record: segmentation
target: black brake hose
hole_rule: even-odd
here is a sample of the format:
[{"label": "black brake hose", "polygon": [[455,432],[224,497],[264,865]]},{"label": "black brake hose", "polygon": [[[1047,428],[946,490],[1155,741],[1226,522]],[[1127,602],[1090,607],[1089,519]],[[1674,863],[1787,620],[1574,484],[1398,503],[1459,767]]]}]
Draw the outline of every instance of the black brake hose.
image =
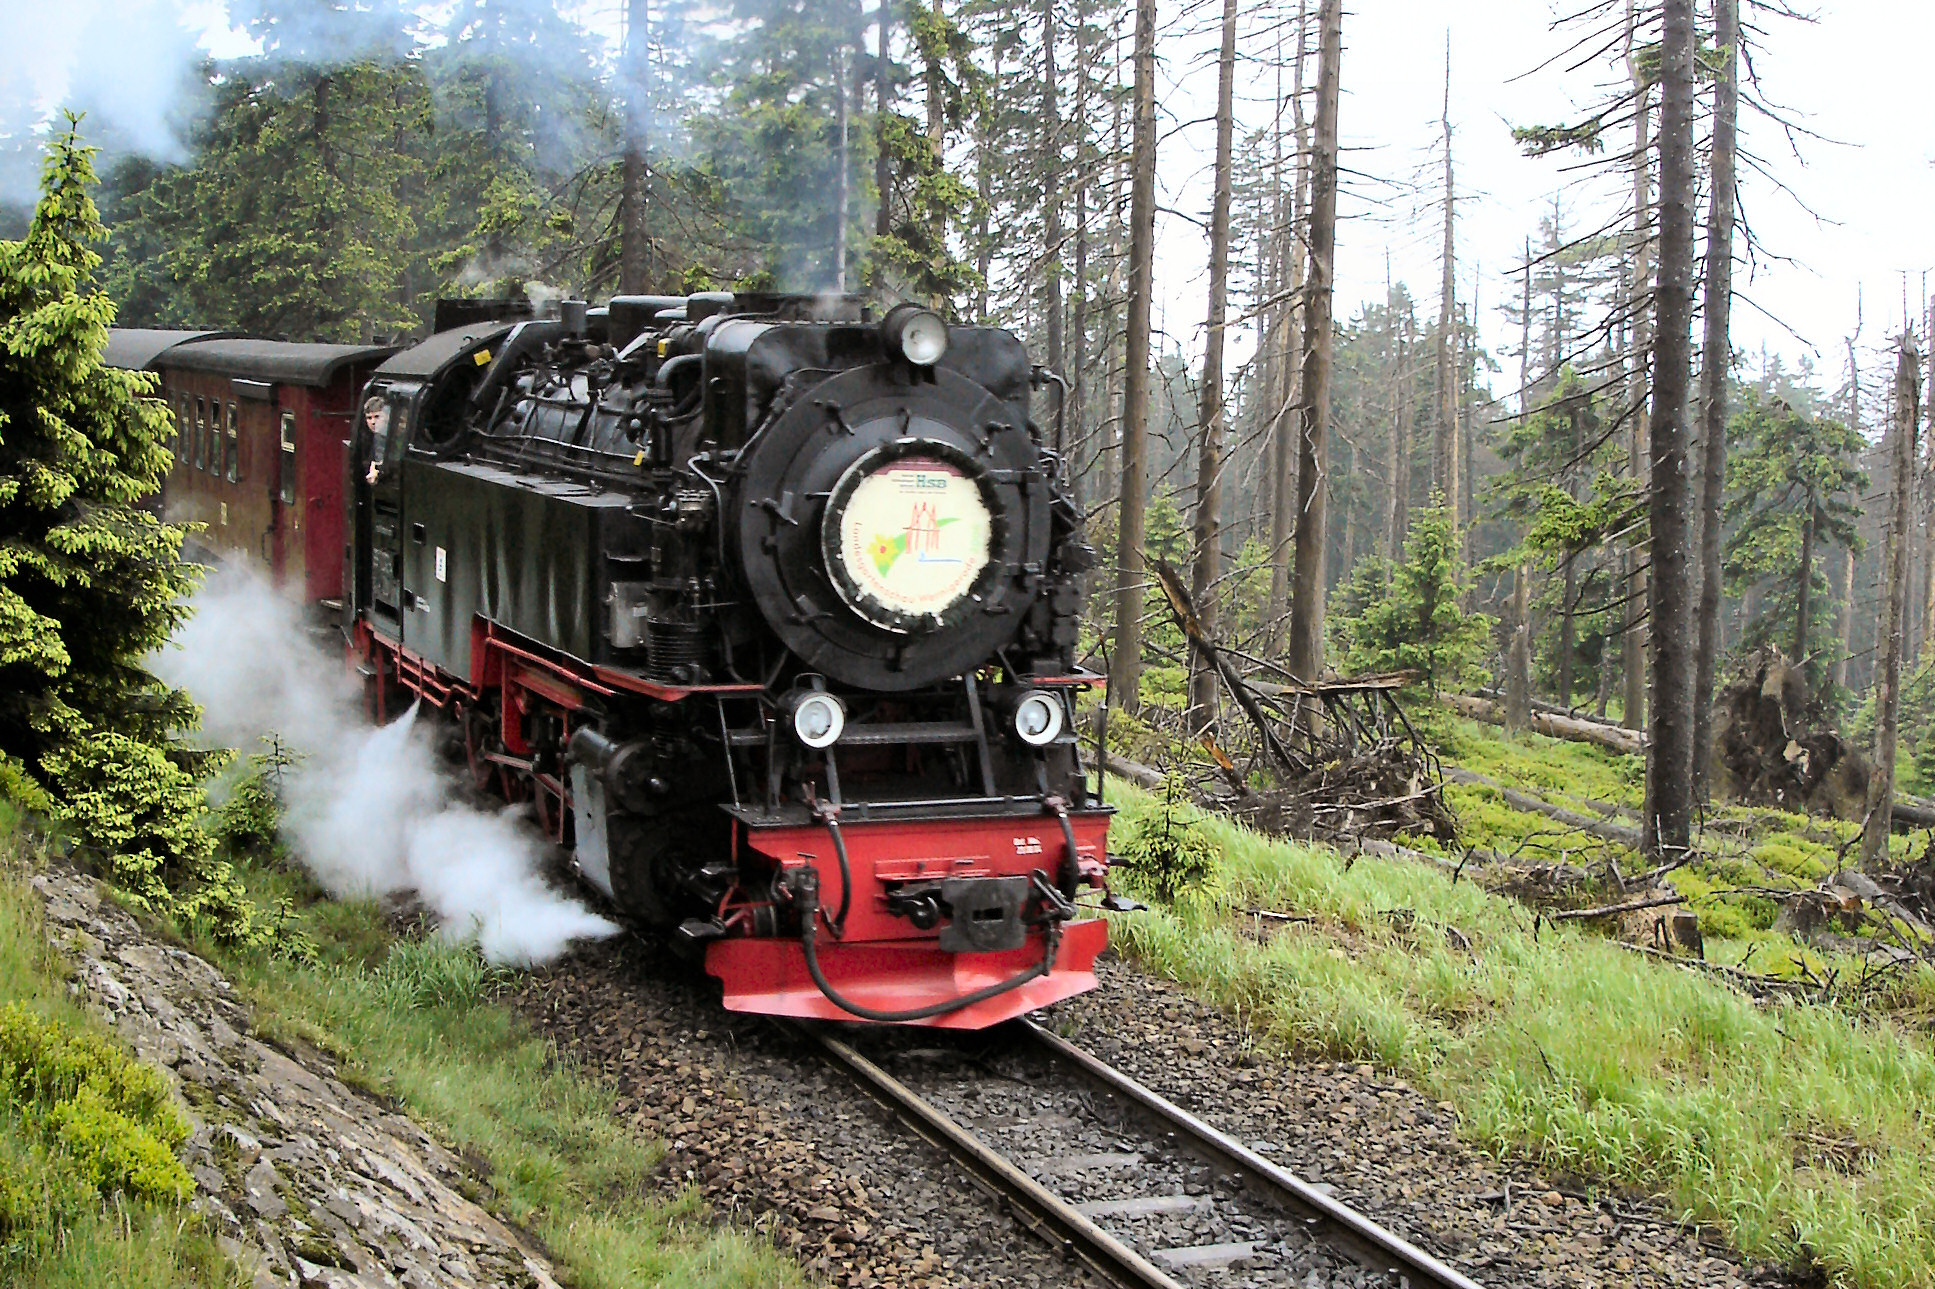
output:
[{"label": "black brake hose", "polygon": [[822,818],[828,829],[834,845],[842,882],[842,895],[838,911],[828,923],[837,938],[843,937],[845,923],[850,907],[853,884],[849,857],[834,809],[822,810]]},{"label": "black brake hose", "polygon": [[1057,799],[1050,798],[1051,808],[1057,816],[1066,845],[1066,859],[1062,868],[1060,890],[1066,898],[1073,901],[1079,887],[1081,872],[1077,843],[1067,807]]},{"label": "black brake hose", "polygon": [[846,998],[828,981],[818,962],[816,944],[818,915],[817,884],[809,882],[800,890],[801,912],[801,944],[808,971],[815,985],[828,1000],[856,1017],[880,1023],[900,1023],[926,1019],[960,1010],[1003,994],[1051,973],[1059,950],[1061,927],[1059,921],[1049,921],[1045,931],[1045,950],[1042,960],[1014,977],[954,998],[916,1008],[889,1010],[869,1007]]},{"label": "black brake hose", "polygon": [[1035,979],[1049,975],[1059,948],[1061,932],[1058,924],[1051,924],[1046,933],[1046,947],[1042,961],[1014,977],[955,998],[917,1008],[898,1010],[885,1010],[872,1008],[845,998],[827,980],[818,963],[815,943],[816,929],[811,921],[807,921],[802,932],[801,943],[808,970],[817,988],[835,1005],[860,1018],[876,1022],[891,1023],[921,1020],[957,1011],[1013,990]]}]

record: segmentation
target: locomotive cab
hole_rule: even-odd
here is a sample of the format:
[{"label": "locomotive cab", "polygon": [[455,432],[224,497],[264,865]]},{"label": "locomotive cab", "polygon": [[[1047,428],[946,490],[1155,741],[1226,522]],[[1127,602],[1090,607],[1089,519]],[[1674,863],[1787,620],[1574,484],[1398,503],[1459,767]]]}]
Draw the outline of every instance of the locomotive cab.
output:
[{"label": "locomotive cab", "polygon": [[1092,561],[1058,459],[1029,416],[1037,374],[1015,336],[903,306],[876,321],[857,298],[708,293],[689,297],[619,297],[600,310],[568,301],[561,317],[446,331],[384,363],[367,389],[353,457],[352,652],[381,714],[418,695],[451,714],[477,782],[529,801],[590,882],[629,914],[704,956],[732,1009],[839,1018],[980,1026],[1089,988],[1105,925],[1080,907],[1106,897],[1108,808],[1090,799],[1074,731],[1074,695],[1099,679],[1072,665],[1084,575]]}]

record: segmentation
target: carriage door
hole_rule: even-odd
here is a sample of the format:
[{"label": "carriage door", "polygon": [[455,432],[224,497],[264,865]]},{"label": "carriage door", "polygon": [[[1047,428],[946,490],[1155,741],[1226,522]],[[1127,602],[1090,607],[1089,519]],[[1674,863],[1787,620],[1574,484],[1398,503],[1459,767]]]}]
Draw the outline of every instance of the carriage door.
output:
[{"label": "carriage door", "polygon": [[302,534],[303,507],[299,503],[299,465],[297,443],[297,412],[285,407],[277,412],[278,442],[274,466],[270,476],[271,500],[274,517],[272,557],[273,575],[278,585],[300,588],[306,587],[304,538]]}]

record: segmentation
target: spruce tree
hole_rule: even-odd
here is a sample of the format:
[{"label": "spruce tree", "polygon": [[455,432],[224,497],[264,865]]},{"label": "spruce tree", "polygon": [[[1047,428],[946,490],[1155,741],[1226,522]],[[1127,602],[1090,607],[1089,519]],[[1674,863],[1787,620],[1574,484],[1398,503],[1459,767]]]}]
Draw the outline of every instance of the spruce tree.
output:
[{"label": "spruce tree", "polygon": [[1771,643],[1787,650],[1796,663],[1807,662],[1810,682],[1818,688],[1841,643],[1830,617],[1826,550],[1860,549],[1855,523],[1866,478],[1859,466],[1863,438],[1837,420],[1810,414],[1779,396],[1766,400],[1752,386],[1735,389],[1729,435],[1735,450],[1726,462],[1728,497],[1725,508],[1724,572],[1737,593],[1755,589],[1757,610],[1746,623],[1742,643],[1748,647]]},{"label": "spruce tree", "polygon": [[114,306],[91,284],[103,231],[91,196],[93,151],[79,142],[76,117],[48,148],[38,205],[24,240],[0,243],[0,789],[63,824],[101,856],[109,875],[140,902],[209,924],[219,934],[243,938],[253,933],[245,897],[200,822],[206,801],[199,781],[208,759],[177,740],[198,715],[186,696],[163,685],[142,665],[184,617],[193,574],[179,557],[184,532],[145,509],[168,465],[169,412],[151,393],[154,377],[110,368],[101,361]]}]

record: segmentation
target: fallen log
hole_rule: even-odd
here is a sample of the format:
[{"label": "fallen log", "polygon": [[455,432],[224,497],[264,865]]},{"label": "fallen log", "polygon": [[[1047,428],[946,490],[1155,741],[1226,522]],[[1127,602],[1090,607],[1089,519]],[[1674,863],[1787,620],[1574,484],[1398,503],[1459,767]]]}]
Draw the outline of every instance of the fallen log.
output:
[{"label": "fallen log", "polygon": [[[1539,712],[1617,729],[1627,729],[1620,722],[1608,717],[1603,717],[1576,707],[1568,708],[1532,697],[1527,703],[1533,712]],[[1473,696],[1501,703],[1506,700],[1503,691],[1495,687],[1481,687],[1473,691]]]},{"label": "fallen log", "polygon": [[[1533,709],[1530,719],[1530,729],[1547,736],[1588,743],[1620,754],[1643,755],[1645,749],[1643,736],[1639,732]],[[1454,711],[1471,718],[1499,725],[1504,725],[1503,705],[1475,695],[1449,694],[1441,697]]]},{"label": "fallen log", "polygon": [[1896,827],[1935,828],[1935,801],[1896,793],[1893,799],[1892,822]]},{"label": "fallen log", "polygon": [[1548,920],[1558,921],[1612,916],[1623,913],[1681,904],[1687,900],[1685,896],[1676,893],[1670,895],[1581,909],[1553,911],[1545,914]]},{"label": "fallen log", "polygon": [[1145,789],[1154,790],[1162,787],[1166,777],[1157,770],[1104,749],[1101,759],[1101,773],[1112,774]]},{"label": "fallen log", "polygon": [[1506,803],[1518,809],[1541,814],[1571,828],[1623,845],[1637,849],[1641,841],[1641,830],[1602,819],[1592,817],[1553,804],[1538,797],[1509,788],[1483,775],[1457,767],[1445,767],[1445,778],[1454,782],[1488,787],[1500,793]]}]

